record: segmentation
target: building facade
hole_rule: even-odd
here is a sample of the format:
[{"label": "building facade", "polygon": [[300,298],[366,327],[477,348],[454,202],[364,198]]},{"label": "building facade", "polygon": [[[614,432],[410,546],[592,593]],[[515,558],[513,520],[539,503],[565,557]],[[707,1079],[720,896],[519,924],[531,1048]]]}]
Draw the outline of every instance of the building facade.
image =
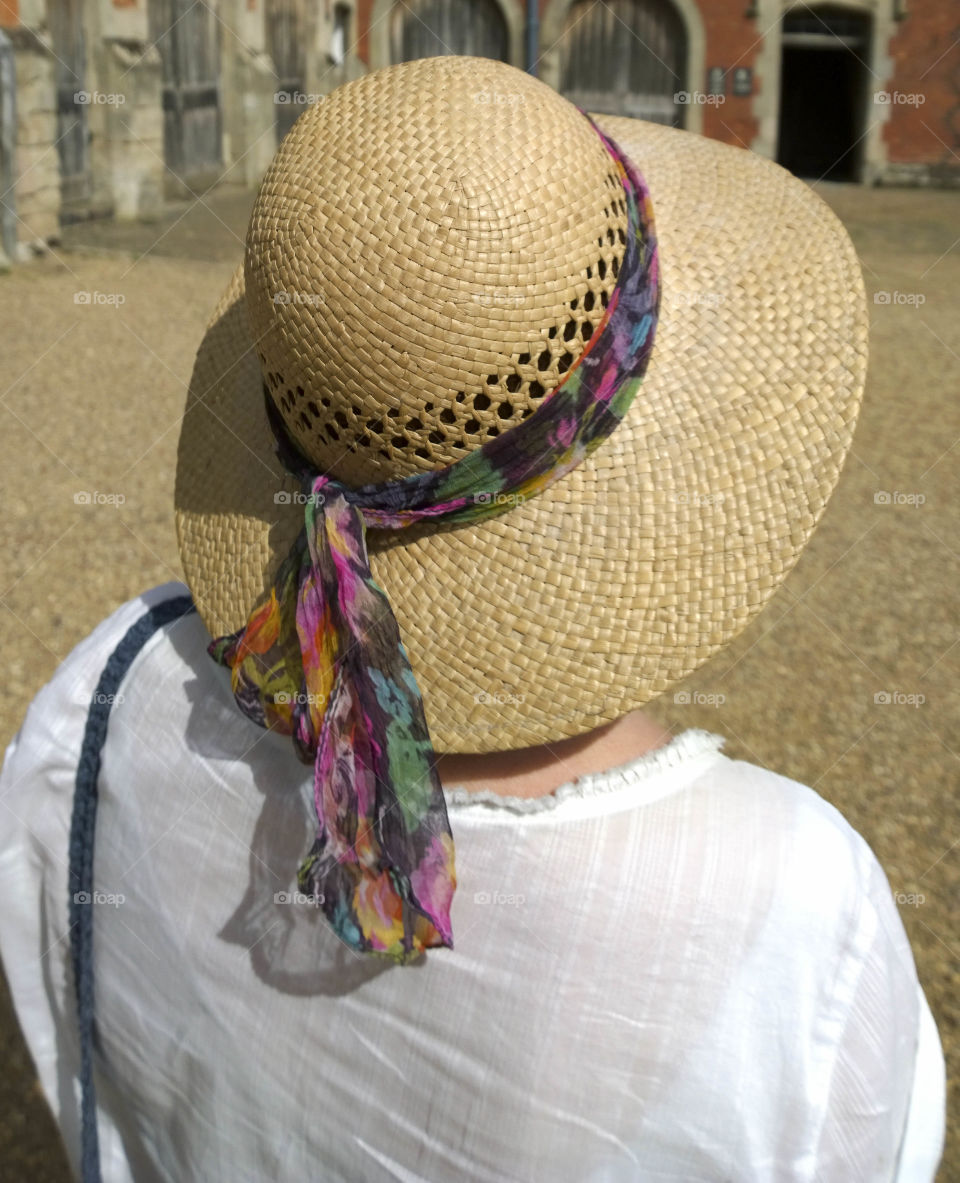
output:
[{"label": "building facade", "polygon": [[281,139],[306,103],[354,77],[392,63],[442,52],[491,56],[528,69],[588,110],[637,116],[677,126],[758,151],[802,176],[863,183],[958,184],[960,177],[960,16],[952,0],[851,0],[830,4],[797,4],[792,0],[538,0],[442,0],[0,0],[0,240],[8,255],[24,258],[56,238],[64,221],[93,216],[150,218],[171,198],[201,195],[216,183],[256,184]]}]

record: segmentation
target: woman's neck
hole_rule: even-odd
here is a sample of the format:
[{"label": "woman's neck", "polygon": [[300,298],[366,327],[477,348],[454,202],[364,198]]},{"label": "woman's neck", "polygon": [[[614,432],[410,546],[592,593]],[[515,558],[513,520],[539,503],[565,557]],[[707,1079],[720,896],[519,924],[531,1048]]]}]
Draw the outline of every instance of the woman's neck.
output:
[{"label": "woman's neck", "polygon": [[500,795],[520,797],[538,797],[550,793],[560,785],[584,775],[620,766],[671,741],[672,734],[639,709],[583,735],[533,747],[491,753],[440,754],[436,766],[442,785],[449,788],[461,786],[468,791],[488,790]]}]

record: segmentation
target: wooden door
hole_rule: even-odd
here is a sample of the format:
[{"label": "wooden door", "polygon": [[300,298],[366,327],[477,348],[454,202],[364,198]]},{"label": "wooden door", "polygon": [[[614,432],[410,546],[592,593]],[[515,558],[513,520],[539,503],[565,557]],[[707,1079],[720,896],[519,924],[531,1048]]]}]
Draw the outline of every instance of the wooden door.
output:
[{"label": "wooden door", "polygon": [[304,0],[268,0],[266,10],[268,49],[273,61],[276,75],[275,110],[276,137],[278,144],[304,109],[303,97],[305,89],[307,26]]},{"label": "wooden door", "polygon": [[92,96],[86,88],[85,38],[82,19],[83,11],[82,0],[58,0],[48,6],[54,61],[57,125],[57,143],[61,180],[61,220],[70,221],[85,214],[92,192],[89,144],[90,137],[88,113]]},{"label": "wooden door", "polygon": [[160,52],[163,64],[164,154],[166,166],[175,177],[188,187],[215,183],[222,163],[222,121],[220,105],[220,27],[212,5],[196,0],[150,0],[151,39]]},{"label": "wooden door", "polygon": [[670,0],[576,0],[569,9],[560,45],[561,59],[560,92],[587,111],[637,117],[682,128],[684,104],[675,100],[674,95],[686,91],[687,38],[682,19]]},{"label": "wooden door", "polygon": [[487,57],[503,61],[508,61],[508,32],[504,16],[495,0],[398,0],[390,15],[391,62],[396,63],[425,57],[452,54]]}]

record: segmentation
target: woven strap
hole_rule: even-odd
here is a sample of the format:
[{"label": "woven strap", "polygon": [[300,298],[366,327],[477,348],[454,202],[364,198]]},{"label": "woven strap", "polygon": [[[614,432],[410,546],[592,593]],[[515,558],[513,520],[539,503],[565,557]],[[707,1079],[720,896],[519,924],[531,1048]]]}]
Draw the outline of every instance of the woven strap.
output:
[{"label": "woven strap", "polygon": [[122,681],[135,658],[149,638],[161,627],[196,610],[190,596],[179,596],[152,607],[127,632],[110,657],[100,677],[88,715],[79,759],[71,825],[69,856],[69,899],[70,939],[78,1017],[81,1063],[82,1111],[81,1178],[84,1183],[101,1183],[93,1069],[93,1050],[98,1044],[94,1021],[93,924],[93,857],[98,794],[97,782],[111,705]]}]

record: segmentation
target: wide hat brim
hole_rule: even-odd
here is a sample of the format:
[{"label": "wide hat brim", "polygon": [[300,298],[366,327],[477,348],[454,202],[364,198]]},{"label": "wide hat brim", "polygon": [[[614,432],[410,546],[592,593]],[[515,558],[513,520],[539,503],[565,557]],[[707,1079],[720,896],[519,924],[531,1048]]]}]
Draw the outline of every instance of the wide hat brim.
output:
[{"label": "wide hat brim", "polygon": [[[851,442],[866,377],[868,317],[862,275],[851,240],[835,215],[808,185],[759,155],[679,130],[625,117],[595,114],[596,122],[637,165],[651,192],[660,251],[662,300],[654,348],[642,386],[622,424],[586,461],[527,501],[481,523],[368,532],[372,574],[389,598],[422,696],[432,740],[437,751],[479,752],[548,743],[611,721],[672,687],[734,638],[768,601],[795,563],[825,509]],[[214,637],[239,629],[265,592],[303,523],[303,506],[282,500],[298,486],[279,464],[264,409],[261,369],[247,315],[241,264],[217,305],[198,350],[179,445],[175,506],[182,566],[202,618]]]}]

